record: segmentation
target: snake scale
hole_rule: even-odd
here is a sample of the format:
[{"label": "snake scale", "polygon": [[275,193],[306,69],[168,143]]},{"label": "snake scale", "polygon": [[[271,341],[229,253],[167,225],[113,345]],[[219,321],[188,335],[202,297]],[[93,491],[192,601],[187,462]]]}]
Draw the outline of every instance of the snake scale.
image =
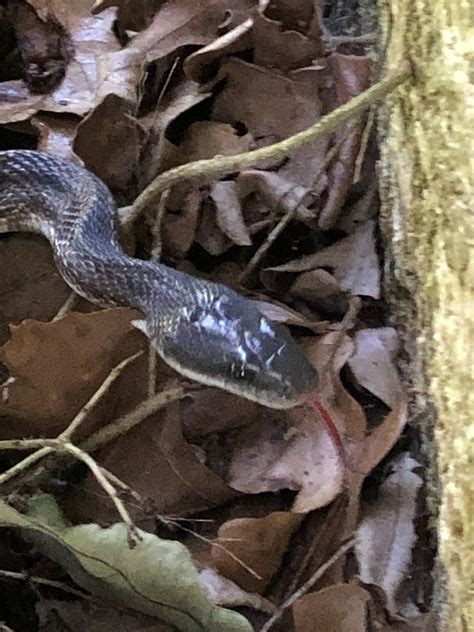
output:
[{"label": "snake scale", "polygon": [[284,328],[271,322],[260,313],[253,303],[225,286],[205,281],[178,271],[165,265],[128,256],[119,245],[117,209],[110,191],[94,174],[70,161],[44,152],[29,150],[0,151],[0,232],[24,231],[42,233],[52,245],[56,264],[64,280],[80,295],[103,306],[124,306],[139,309],[144,319],[133,323],[147,336],[162,359],[181,374],[205,384],[218,387],[272,408],[286,408],[299,404],[316,385],[318,375],[303,353]]}]

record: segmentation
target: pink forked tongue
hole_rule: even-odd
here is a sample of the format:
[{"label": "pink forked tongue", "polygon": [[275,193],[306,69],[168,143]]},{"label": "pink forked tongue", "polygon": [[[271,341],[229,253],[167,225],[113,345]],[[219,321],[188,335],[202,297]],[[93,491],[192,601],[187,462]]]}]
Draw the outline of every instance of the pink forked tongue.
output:
[{"label": "pink forked tongue", "polygon": [[308,403],[314,407],[322,419],[332,440],[335,445],[340,458],[345,467],[347,464],[347,453],[340,433],[329,412],[319,399],[315,398],[308,398]]}]

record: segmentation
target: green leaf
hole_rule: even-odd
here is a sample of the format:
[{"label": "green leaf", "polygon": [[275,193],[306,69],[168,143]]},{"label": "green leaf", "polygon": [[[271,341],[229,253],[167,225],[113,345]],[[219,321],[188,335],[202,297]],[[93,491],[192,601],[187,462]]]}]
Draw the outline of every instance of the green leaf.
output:
[{"label": "green leaf", "polygon": [[96,524],[87,524],[71,527],[65,525],[59,509],[53,497],[42,495],[33,498],[26,514],[22,514],[0,500],[0,526],[20,529],[23,538],[34,545],[38,550],[64,568],[78,585],[90,592],[126,608],[133,609],[158,618],[177,627],[182,632],[251,632],[252,628],[245,618],[230,610],[218,607],[209,600],[200,585],[197,571],[186,548],[178,542],[163,540],[152,534],[138,529],[141,540],[130,549],[127,528],[124,523],[117,523],[105,529]]}]

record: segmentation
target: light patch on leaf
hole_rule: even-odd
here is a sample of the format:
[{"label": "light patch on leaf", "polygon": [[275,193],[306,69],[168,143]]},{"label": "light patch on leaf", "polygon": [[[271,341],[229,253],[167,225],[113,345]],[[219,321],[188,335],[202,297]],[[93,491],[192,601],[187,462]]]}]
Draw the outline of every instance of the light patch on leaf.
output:
[{"label": "light patch on leaf", "polygon": [[386,593],[388,610],[394,614],[399,613],[401,607],[397,600],[397,592],[409,569],[411,558],[411,551],[416,539],[414,523],[416,515],[416,503],[419,490],[423,480],[413,470],[421,465],[408,454],[404,454],[393,463],[393,472],[381,486],[377,501],[372,505],[367,507],[360,525],[356,533],[355,551],[359,567],[359,576],[364,583],[379,585]]}]

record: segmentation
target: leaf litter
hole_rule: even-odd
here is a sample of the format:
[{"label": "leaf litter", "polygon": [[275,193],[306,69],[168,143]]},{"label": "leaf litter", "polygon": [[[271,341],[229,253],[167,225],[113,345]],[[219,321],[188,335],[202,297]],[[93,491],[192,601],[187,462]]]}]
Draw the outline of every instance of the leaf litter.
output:
[{"label": "leaf litter", "polygon": [[[228,630],[263,629],[270,616],[272,629],[305,632],[321,627],[336,632],[377,628],[387,631],[432,630],[429,606],[407,591],[419,529],[422,480],[418,458],[396,450],[407,421],[407,398],[397,372],[398,334],[384,322],[382,277],[376,216],[375,151],[367,118],[361,118],[287,156],[216,180],[176,186],[169,192],[159,226],[149,230],[153,218],[147,217],[128,246],[146,258],[155,238],[167,263],[194,274],[231,285],[253,298],[264,314],[293,327],[322,378],[308,405],[286,412],[272,411],[211,388],[189,389],[185,399],[165,407],[93,455],[122,492],[129,514],[150,543],[160,532],[163,544],[181,539],[193,557],[193,592],[207,615],[218,606],[243,608],[248,621],[230,612]],[[82,162],[108,184],[120,205],[127,207],[154,177],[171,167],[204,158],[241,153],[279,141],[301,130],[368,87],[373,67],[366,47],[348,56],[322,38],[335,24],[322,20],[312,1],[232,2],[173,0],[163,3],[82,0],[67,6],[57,0],[12,0],[1,15],[8,40],[0,66],[0,147],[36,147]],[[4,439],[59,436],[119,362],[146,348],[146,341],[130,323],[137,315],[126,309],[97,310],[81,299],[63,319],[54,320],[69,292],[55,270],[50,252],[40,237],[4,235],[0,238],[1,362],[9,372],[0,407]],[[93,475],[72,470],[61,474],[61,509],[76,527],[45,528],[51,513],[39,502],[34,524],[25,529],[27,490],[20,485],[21,513],[5,504],[1,525],[22,526],[24,537],[42,552],[34,574],[64,579],[64,574],[94,595],[94,602],[66,600],[61,607],[48,595],[32,591],[25,609],[32,620],[51,621],[52,612],[73,607],[86,629],[106,629],[116,610],[96,600],[105,594],[78,551],[71,551],[68,528],[83,534],[85,548],[109,539],[117,551],[104,561],[117,578],[125,561],[134,578],[141,563],[139,549],[129,549],[113,503]],[[79,442],[106,426],[179,376],[159,362],[152,374],[145,354],[130,363],[84,420],[74,440]],[[120,588],[107,586],[107,599],[126,610],[113,629],[147,629],[151,617],[184,630],[211,629],[185,619],[195,606],[183,604],[188,588],[158,589],[177,601],[176,618],[152,606],[149,594],[140,605]],[[280,220],[289,214],[288,224],[246,275],[246,266]],[[342,547],[343,554],[320,577],[314,574]],[[353,299],[362,301],[357,317],[347,320]],[[145,581],[163,574],[159,559]],[[367,488],[378,494],[375,503],[366,501]],[[334,160],[327,162],[328,151],[338,146]],[[389,473],[380,484],[380,468]]]}]

